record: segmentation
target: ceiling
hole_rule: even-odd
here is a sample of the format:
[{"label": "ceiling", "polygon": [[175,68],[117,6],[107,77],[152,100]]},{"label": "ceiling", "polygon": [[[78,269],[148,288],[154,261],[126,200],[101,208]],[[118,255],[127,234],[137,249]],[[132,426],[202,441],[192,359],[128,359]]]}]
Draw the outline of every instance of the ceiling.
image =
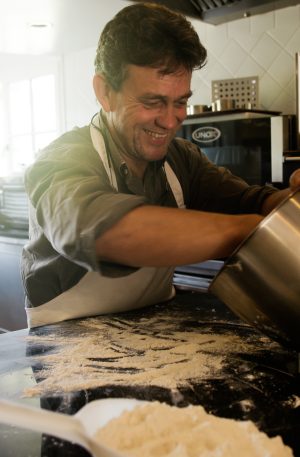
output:
[{"label": "ceiling", "polygon": [[[26,54],[30,55],[51,54],[62,54],[90,47],[96,46],[100,32],[108,20],[127,3],[131,5],[132,1],[122,0],[0,0],[0,54]],[[163,0],[149,0],[162,4],[179,11],[190,17],[214,24],[230,21],[246,15],[252,15],[300,3],[296,0]]]},{"label": "ceiling", "polygon": [[[55,0],[44,0],[40,1],[36,0],[27,0],[23,1],[19,0],[0,0],[1,15],[0,18],[0,53],[37,53],[42,49],[49,49],[50,46],[53,46],[54,34],[53,24],[56,24],[59,18],[60,12],[59,3]],[[36,24],[50,24],[48,29],[40,27],[33,28],[29,27],[31,23]]]},{"label": "ceiling", "polygon": [[102,26],[124,5],[124,0],[41,0],[0,0],[0,54],[60,54],[96,46]]}]

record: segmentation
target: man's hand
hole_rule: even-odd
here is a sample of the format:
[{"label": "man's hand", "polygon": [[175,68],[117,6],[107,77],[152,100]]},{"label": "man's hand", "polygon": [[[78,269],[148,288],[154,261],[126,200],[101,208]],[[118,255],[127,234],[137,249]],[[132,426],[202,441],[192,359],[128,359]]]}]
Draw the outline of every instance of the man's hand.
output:
[{"label": "man's hand", "polygon": [[294,171],[290,177],[289,181],[290,189],[293,191],[299,188],[300,188],[300,169],[298,169]]},{"label": "man's hand", "polygon": [[272,194],[266,198],[266,199],[263,204],[261,214],[266,215],[270,212],[283,200],[292,192],[298,189],[300,190],[300,169],[298,169],[294,171],[290,177],[289,182],[289,187],[285,189]]}]

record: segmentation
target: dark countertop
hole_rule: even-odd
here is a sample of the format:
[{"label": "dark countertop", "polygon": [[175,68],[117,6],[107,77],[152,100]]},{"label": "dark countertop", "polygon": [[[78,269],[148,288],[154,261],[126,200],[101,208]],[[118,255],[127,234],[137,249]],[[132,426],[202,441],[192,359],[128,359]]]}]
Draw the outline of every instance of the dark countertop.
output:
[{"label": "dark countertop", "polygon": [[[41,360],[35,359],[39,355],[50,354],[58,339],[76,336],[85,320],[76,320],[42,327],[29,332],[35,338],[27,338],[28,330],[22,330],[0,335],[0,397],[31,405],[58,411],[68,414],[74,414],[86,403],[95,399],[111,397],[132,397],[148,400],[157,400],[180,406],[191,404],[202,404],[207,411],[220,416],[244,420],[251,419],[263,431],[270,436],[281,435],[285,443],[293,448],[295,457],[300,456],[300,378],[298,372],[298,354],[287,349],[272,341],[233,315],[229,309],[210,295],[187,292],[179,292],[176,297],[168,303],[116,315],[105,316],[109,336],[109,328],[125,325],[136,335],[141,332],[145,338],[158,338],[165,337],[155,324],[147,327],[147,321],[168,322],[166,333],[172,343],[175,331],[187,332],[190,337],[202,334],[208,335],[212,342],[218,334],[228,338],[237,337],[243,341],[244,348],[241,352],[238,347],[233,347],[227,352],[221,374],[203,379],[193,379],[184,385],[178,386],[176,396],[171,389],[157,385],[104,385],[97,387],[66,392],[58,389],[55,393],[47,392],[32,398],[24,397],[24,389],[38,385],[45,377]],[[0,424],[0,451],[1,457],[74,456],[79,457],[89,455],[78,446],[44,435]],[[90,365],[96,369],[100,359],[89,358]],[[88,327],[84,330],[97,335],[98,328]],[[42,343],[45,336],[52,338],[53,343]],[[116,365],[115,370],[122,370]]]}]

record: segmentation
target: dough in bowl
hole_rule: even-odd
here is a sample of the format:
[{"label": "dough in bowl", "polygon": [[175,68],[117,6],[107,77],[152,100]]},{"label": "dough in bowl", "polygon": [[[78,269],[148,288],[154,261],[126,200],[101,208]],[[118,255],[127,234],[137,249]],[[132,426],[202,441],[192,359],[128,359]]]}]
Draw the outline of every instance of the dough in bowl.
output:
[{"label": "dough in bowl", "polygon": [[283,443],[282,439],[278,436],[271,438],[259,430],[252,421],[237,421],[232,419],[222,418],[207,413],[202,406],[191,406],[180,408],[155,401],[137,407],[130,411],[125,411],[117,418],[113,419],[97,431],[95,438],[120,451],[126,456],[143,457],[258,457],[293,457],[293,451]]}]

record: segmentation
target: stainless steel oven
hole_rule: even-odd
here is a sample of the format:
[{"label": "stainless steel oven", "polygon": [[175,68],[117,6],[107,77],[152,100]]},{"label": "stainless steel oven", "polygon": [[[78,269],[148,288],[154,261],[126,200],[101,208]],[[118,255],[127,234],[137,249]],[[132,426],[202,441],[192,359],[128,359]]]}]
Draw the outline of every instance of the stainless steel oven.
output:
[{"label": "stainless steel oven", "polygon": [[293,149],[295,141],[295,115],[282,115],[260,111],[249,111],[238,110],[229,112],[213,112],[187,118],[178,135],[195,143],[212,161],[218,165],[227,167],[233,173],[243,178],[250,184],[260,184],[271,183],[279,186],[284,185],[283,164],[283,155],[284,151]]}]

